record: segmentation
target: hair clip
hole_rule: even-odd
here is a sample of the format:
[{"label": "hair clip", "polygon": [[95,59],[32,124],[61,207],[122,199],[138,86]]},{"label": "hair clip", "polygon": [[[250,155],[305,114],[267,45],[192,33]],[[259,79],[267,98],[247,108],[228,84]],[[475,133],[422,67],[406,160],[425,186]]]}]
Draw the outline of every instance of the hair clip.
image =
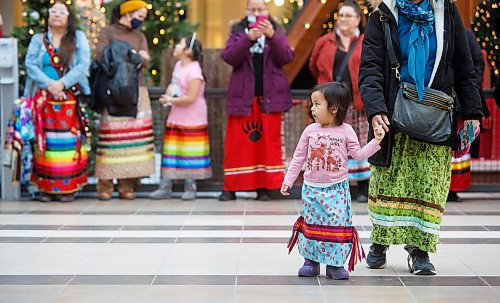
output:
[{"label": "hair clip", "polygon": [[196,32],[194,32],[192,36],[192,38],[190,42],[189,48],[191,51],[194,45],[194,42],[196,38]]}]

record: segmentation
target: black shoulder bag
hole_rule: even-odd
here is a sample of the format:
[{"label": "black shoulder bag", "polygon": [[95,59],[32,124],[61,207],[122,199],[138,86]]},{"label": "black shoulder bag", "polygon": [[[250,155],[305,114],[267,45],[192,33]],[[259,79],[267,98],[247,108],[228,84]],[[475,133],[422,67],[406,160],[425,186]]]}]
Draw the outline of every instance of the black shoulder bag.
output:
[{"label": "black shoulder bag", "polygon": [[[398,91],[395,102],[393,114],[391,120],[394,129],[405,133],[412,138],[421,141],[429,143],[441,143],[447,140],[452,133],[452,114],[454,103],[453,97],[441,91],[426,87],[423,99],[419,102],[416,88],[413,84],[405,82],[400,82]],[[396,58],[389,25],[387,21],[387,17],[382,13],[380,19],[383,24],[387,49],[390,61],[391,69],[395,71],[396,78],[400,81],[400,76],[399,69],[400,65]]]}]

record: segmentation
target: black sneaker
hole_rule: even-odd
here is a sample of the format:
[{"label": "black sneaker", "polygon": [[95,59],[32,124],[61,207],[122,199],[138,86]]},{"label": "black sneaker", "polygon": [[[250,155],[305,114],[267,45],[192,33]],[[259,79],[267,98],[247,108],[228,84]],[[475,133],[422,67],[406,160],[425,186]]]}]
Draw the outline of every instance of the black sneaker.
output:
[{"label": "black sneaker", "polygon": [[236,193],[233,191],[223,191],[219,197],[218,200],[221,201],[227,201],[236,200]]},{"label": "black sneaker", "polygon": [[436,275],[436,271],[434,265],[430,261],[428,253],[417,248],[406,246],[405,249],[409,252],[408,259],[407,259],[409,271],[415,275]]},{"label": "black sneaker", "polygon": [[270,201],[271,199],[269,193],[269,191],[265,188],[259,188],[256,190],[257,194],[256,200],[261,201]]},{"label": "black sneaker", "polygon": [[459,196],[458,196],[457,192],[453,191],[449,191],[447,199],[447,202],[463,202],[463,199]]},{"label": "black sneaker", "polygon": [[386,252],[389,247],[390,246],[373,243],[370,247],[366,260],[366,264],[368,268],[373,269],[382,269],[386,267]]}]

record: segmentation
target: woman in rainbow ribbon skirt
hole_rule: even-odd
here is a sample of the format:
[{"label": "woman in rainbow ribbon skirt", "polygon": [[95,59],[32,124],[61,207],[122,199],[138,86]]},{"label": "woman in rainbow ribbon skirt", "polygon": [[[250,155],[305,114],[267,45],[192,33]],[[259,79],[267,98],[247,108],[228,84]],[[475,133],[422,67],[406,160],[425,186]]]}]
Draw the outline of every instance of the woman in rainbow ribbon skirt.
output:
[{"label": "woman in rainbow ribbon skirt", "polygon": [[87,182],[87,154],[85,144],[86,131],[77,96],[83,94],[90,95],[90,88],[86,76],[90,62],[90,49],[85,34],[77,29],[75,15],[64,1],[56,1],[49,9],[49,15],[46,32],[33,35],[29,45],[26,56],[27,79],[24,96],[33,96],[33,119],[36,136],[36,143],[32,181],[36,182],[40,195],[40,201],[45,202],[53,200],[64,202],[73,202],[75,192],[81,189]]}]

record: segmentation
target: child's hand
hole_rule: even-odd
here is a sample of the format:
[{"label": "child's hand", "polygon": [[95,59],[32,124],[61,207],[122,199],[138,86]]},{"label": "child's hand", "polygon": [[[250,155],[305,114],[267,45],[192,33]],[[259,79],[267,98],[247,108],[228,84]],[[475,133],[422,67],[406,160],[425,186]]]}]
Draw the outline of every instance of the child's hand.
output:
[{"label": "child's hand", "polygon": [[170,84],[167,88],[165,94],[169,96],[172,96],[172,84]]},{"label": "child's hand", "polygon": [[164,106],[167,104],[167,99],[168,95],[166,94],[162,94],[159,99],[158,99],[160,103]]},{"label": "child's hand", "polygon": [[288,191],[290,187],[284,184],[283,183],[280,191],[280,192],[283,196],[287,196],[291,194]]},{"label": "child's hand", "polygon": [[383,139],[385,136],[385,132],[382,126],[377,126],[379,127],[374,128],[374,133],[376,142],[380,144]]}]

